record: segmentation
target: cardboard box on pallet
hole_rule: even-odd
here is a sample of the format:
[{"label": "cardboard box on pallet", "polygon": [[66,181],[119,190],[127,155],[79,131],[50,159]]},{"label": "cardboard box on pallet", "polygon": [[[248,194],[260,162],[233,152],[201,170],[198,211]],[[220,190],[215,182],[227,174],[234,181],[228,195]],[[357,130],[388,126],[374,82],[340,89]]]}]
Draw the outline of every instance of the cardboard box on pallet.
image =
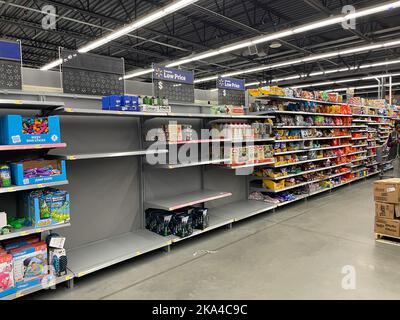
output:
[{"label": "cardboard box on pallet", "polygon": [[400,220],[382,218],[378,217],[375,217],[375,233],[387,235],[389,236],[400,237]]},{"label": "cardboard box on pallet", "polygon": [[400,204],[393,204],[389,203],[375,202],[375,216],[381,218],[394,219],[398,218],[400,215]]},{"label": "cardboard box on pallet", "polygon": [[396,204],[400,203],[400,178],[393,178],[389,179],[381,180],[374,182],[374,200],[377,202],[389,203]]}]

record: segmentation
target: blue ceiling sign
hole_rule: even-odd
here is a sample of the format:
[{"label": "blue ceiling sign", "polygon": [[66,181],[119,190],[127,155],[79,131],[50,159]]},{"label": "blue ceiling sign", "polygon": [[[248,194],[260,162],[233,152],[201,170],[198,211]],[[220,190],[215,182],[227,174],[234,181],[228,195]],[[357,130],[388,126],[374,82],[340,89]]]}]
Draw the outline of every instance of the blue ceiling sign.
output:
[{"label": "blue ceiling sign", "polygon": [[169,68],[161,66],[154,64],[153,67],[154,71],[153,72],[153,79],[163,80],[166,81],[176,82],[193,85],[194,78],[193,73],[194,72],[177,69]]},{"label": "blue ceiling sign", "polygon": [[220,89],[239,90],[245,91],[245,81],[241,79],[230,78],[224,77],[225,78],[219,77],[217,80],[217,88]]},{"label": "blue ceiling sign", "polygon": [[20,61],[21,59],[21,51],[20,44],[19,42],[15,42],[3,41],[0,40],[0,59],[7,59]]}]

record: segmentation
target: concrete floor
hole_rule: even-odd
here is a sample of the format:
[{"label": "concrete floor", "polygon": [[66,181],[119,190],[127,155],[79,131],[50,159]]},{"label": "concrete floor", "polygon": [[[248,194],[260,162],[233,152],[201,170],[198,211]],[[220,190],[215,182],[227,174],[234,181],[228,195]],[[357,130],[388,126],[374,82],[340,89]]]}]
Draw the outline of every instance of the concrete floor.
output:
[{"label": "concrete floor", "polygon": [[[374,207],[372,191],[373,178],[337,189],[334,193],[318,196],[282,209],[274,213],[266,213],[235,224],[232,230],[220,229],[196,238],[187,240],[173,246],[170,253],[159,251],[148,254],[78,279],[73,290],[66,289],[61,285],[55,290],[42,291],[28,297],[30,299],[299,299],[400,299],[400,247],[375,243],[373,231],[374,219]],[[342,270],[346,266],[355,267],[355,289],[345,290],[342,286],[343,277]]]}]

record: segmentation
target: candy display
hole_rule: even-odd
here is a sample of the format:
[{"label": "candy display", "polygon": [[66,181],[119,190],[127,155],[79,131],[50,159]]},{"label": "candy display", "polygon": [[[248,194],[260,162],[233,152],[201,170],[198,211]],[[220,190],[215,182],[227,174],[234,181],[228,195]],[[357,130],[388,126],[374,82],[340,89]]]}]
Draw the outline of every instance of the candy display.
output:
[{"label": "candy display", "polygon": [[227,150],[221,147],[221,154],[223,154],[230,159],[229,161],[230,165],[240,165],[256,163],[265,162],[269,162],[273,161],[272,156],[273,158],[272,145],[255,145],[253,146],[231,147]]},{"label": "candy display", "polygon": [[59,118],[58,116],[40,117],[23,117],[19,115],[5,115],[0,117],[0,140],[1,144],[11,145],[26,144],[60,143],[60,131]]},{"label": "candy display", "polygon": [[25,185],[39,183],[59,181],[66,180],[66,169],[64,160],[33,160],[29,161],[22,161],[18,163],[11,163],[12,180],[15,185]]}]

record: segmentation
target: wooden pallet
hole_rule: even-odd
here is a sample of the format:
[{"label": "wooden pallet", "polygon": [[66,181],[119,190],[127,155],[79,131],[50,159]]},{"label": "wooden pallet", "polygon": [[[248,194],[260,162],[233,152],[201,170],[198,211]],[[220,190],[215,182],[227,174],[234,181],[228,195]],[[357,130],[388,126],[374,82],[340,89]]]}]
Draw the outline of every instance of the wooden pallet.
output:
[{"label": "wooden pallet", "polygon": [[375,233],[375,236],[376,242],[398,246],[400,246],[400,237],[390,236],[383,234]]}]

